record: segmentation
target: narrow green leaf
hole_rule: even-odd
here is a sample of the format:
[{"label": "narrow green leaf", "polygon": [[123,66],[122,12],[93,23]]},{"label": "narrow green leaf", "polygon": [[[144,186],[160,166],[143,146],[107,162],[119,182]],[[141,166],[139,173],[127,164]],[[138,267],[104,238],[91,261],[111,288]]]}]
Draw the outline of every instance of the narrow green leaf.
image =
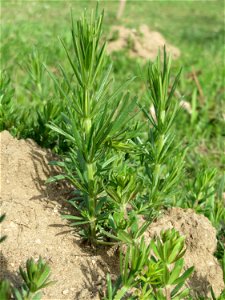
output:
[{"label": "narrow green leaf", "polygon": [[170,277],[168,283],[168,284],[172,285],[174,282],[179,276],[184,264],[184,261],[185,260],[181,259],[177,261],[176,262],[171,273],[170,272]]},{"label": "narrow green leaf", "polygon": [[132,244],[133,242],[132,237],[126,232],[122,230],[119,230],[117,234],[118,238],[122,241],[128,244]]},{"label": "narrow green leaf", "polygon": [[174,284],[179,284],[183,282],[185,282],[185,281],[189,276],[190,278],[190,276],[193,272],[194,271],[194,267],[190,267],[192,268],[187,269],[179,278],[174,281]]}]

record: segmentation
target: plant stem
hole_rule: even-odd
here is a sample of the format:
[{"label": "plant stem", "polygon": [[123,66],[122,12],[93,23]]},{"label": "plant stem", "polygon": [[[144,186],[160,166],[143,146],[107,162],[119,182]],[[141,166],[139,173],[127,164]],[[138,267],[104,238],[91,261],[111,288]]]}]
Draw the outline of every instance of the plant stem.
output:
[{"label": "plant stem", "polygon": [[171,300],[170,292],[170,288],[165,287],[166,296],[166,300]]},{"label": "plant stem", "polygon": [[84,111],[85,117],[88,117],[89,113],[89,104],[88,106],[89,102],[89,92],[87,88],[85,88],[84,95]]}]

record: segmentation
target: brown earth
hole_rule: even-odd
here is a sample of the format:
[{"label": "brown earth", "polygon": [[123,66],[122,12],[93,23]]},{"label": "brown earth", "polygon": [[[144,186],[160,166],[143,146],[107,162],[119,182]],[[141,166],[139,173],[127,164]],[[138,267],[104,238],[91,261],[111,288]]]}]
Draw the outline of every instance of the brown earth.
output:
[{"label": "brown earth", "polygon": [[[12,137],[7,131],[0,132],[1,149],[1,214],[6,212],[6,219],[1,226],[1,235],[7,234],[7,238],[1,245],[1,267],[0,278],[10,278],[16,285],[21,282],[16,272],[22,263],[23,267],[27,259],[31,257],[38,259],[40,254],[51,266],[52,274],[52,279],[58,282],[52,286],[45,289],[43,299],[101,299],[98,292],[105,284],[106,273],[110,272],[114,274],[118,273],[118,256],[113,255],[111,250],[103,249],[94,251],[80,243],[80,239],[74,233],[68,225],[66,221],[61,218],[60,214],[67,212],[69,208],[64,200],[68,197],[68,187],[61,185],[46,185],[45,181],[51,175],[55,174],[56,170],[49,166],[48,162],[53,159],[52,155],[49,151],[42,149],[32,140],[18,140]],[[187,251],[185,257],[186,267],[194,265],[196,269],[196,273],[189,283],[192,289],[207,294],[209,284],[213,286],[214,291],[218,295],[223,287],[222,271],[213,255],[216,245],[216,233],[209,221],[205,217],[196,214],[191,210],[185,210],[174,208],[169,211],[159,220],[151,225],[145,236],[148,240],[163,229],[174,228],[186,236]]]},{"label": "brown earth", "polygon": [[180,50],[176,47],[168,43],[162,35],[161,33],[155,31],[151,31],[148,26],[144,24],[140,26],[139,30],[127,28],[123,26],[113,26],[110,34],[111,38],[109,40],[107,47],[109,53],[110,53],[124,49],[128,49],[129,55],[131,57],[141,57],[139,58],[154,60],[158,54],[158,52],[160,49],[162,54],[163,47],[166,46],[167,52],[171,54],[172,58],[175,59],[180,56]]}]

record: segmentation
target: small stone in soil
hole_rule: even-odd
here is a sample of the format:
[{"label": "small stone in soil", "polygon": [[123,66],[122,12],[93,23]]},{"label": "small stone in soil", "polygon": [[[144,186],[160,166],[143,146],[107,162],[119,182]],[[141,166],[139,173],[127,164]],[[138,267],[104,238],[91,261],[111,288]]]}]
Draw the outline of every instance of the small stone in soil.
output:
[{"label": "small stone in soil", "polygon": [[67,295],[69,292],[69,290],[67,289],[65,290],[63,290],[62,293],[63,295]]}]

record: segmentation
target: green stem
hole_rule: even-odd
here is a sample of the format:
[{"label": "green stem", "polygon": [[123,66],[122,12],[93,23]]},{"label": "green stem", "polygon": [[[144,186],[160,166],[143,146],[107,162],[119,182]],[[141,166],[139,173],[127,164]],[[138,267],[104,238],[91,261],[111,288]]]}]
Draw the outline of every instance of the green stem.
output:
[{"label": "green stem", "polygon": [[[93,192],[94,185],[95,163],[86,161],[87,178],[88,190],[87,200],[88,202],[88,209],[90,217],[90,228],[91,242],[92,244],[96,244],[96,205],[97,199]],[[83,121],[83,123],[85,134],[85,136],[86,140],[90,132],[92,124],[92,121],[90,117],[89,118],[90,112],[89,93],[88,89],[85,89],[84,94],[84,111],[85,117]]]},{"label": "green stem", "polygon": [[156,162],[153,172],[153,191],[151,192],[155,193],[156,190],[158,185],[159,178],[161,165],[157,163]]},{"label": "green stem", "polygon": [[86,166],[87,170],[88,180],[90,182],[94,180],[94,163],[87,163]]},{"label": "green stem", "polygon": [[153,169],[153,180],[152,189],[151,198],[154,203],[157,201],[156,194],[157,188],[158,190],[158,186],[160,175],[161,165],[159,162],[159,157],[161,156],[161,152],[163,148],[165,142],[164,139],[165,138],[164,134],[160,134],[158,138],[158,140],[156,144],[156,154],[155,165]]},{"label": "green stem", "polygon": [[97,243],[96,238],[96,220],[95,220],[91,222],[90,225],[90,230],[91,240],[91,244],[95,245]]},{"label": "green stem", "polygon": [[164,125],[165,120],[165,116],[166,114],[165,110],[162,110],[161,112],[160,119],[161,117],[161,121]]},{"label": "green stem", "polygon": [[88,117],[89,115],[90,109],[89,96],[89,92],[87,88],[85,88],[84,95],[84,109],[85,117]]},{"label": "green stem", "polygon": [[164,134],[160,134],[158,139],[157,146],[157,160],[158,158],[159,157],[164,145],[164,141],[165,143],[164,138]]},{"label": "green stem", "polygon": [[94,243],[95,245],[96,239],[96,204],[97,200],[96,195],[93,195],[93,190],[94,172],[95,167],[94,163],[87,163],[86,168],[87,166],[87,172],[89,189],[88,200],[88,205],[91,222],[90,225],[90,230],[92,243]]}]

